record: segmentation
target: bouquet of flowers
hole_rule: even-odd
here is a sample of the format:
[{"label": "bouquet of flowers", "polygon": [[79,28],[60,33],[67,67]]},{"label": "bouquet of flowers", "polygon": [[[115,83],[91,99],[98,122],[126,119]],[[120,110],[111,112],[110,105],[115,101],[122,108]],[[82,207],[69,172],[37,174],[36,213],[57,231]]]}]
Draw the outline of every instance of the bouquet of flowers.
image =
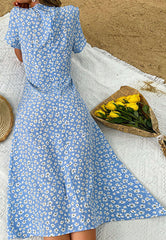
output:
[{"label": "bouquet of flowers", "polygon": [[101,103],[97,106],[91,111],[91,115],[96,119],[103,123],[105,125],[109,127],[117,129],[121,131],[138,135],[145,137],[157,137],[162,149],[165,156],[166,156],[166,137],[161,134],[158,127],[158,122],[156,118],[154,113],[146,100],[141,93],[135,89],[127,86],[122,86],[119,90]]}]

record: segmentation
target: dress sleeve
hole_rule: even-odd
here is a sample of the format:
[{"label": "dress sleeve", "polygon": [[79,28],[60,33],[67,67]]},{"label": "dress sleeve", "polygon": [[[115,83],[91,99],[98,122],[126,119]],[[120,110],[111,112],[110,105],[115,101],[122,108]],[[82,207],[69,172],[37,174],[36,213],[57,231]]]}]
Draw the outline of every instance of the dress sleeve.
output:
[{"label": "dress sleeve", "polygon": [[80,14],[78,6],[76,9],[75,15],[76,14],[75,20],[74,33],[74,41],[72,51],[75,53],[80,53],[83,49],[85,46],[87,41],[85,37],[84,36],[81,26],[80,19]]},{"label": "dress sleeve", "polygon": [[7,33],[6,32],[5,38],[6,42],[12,47],[14,48],[21,49],[21,47],[19,39],[18,22],[17,15],[18,17],[18,12],[15,6],[11,11],[10,13],[10,17],[9,22]]}]

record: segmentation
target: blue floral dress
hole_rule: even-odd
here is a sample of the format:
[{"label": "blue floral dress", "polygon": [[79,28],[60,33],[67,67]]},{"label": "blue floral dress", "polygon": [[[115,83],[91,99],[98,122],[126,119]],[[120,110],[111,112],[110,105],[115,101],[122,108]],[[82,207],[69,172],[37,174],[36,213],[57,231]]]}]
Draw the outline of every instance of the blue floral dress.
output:
[{"label": "blue floral dress", "polygon": [[27,9],[14,7],[11,12],[8,30],[5,39],[12,47],[21,49],[26,75],[26,80],[22,97],[17,110],[13,134],[12,148],[10,156],[8,183],[8,202],[7,206],[8,214],[7,220],[8,232],[8,239],[19,238],[27,238],[33,236],[57,236],[80,231],[97,228],[101,224],[112,221],[148,218],[165,215],[166,211],[160,204],[142,185],[123,164],[117,157],[101,130],[90,114],[82,98],[74,85],[70,74],[71,68],[71,54],[81,52],[87,43],[81,28],[79,16],[79,8],[71,5],[62,7],[53,7],[37,4],[33,8]]}]

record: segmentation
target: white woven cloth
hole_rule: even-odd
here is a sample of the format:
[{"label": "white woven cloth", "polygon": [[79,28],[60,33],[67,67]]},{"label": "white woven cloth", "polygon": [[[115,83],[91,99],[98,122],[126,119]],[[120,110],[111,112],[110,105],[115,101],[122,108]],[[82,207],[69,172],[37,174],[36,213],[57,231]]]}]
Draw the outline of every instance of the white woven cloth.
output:
[{"label": "white woven cloth", "polygon": [[[127,85],[135,88],[141,92],[150,104],[158,120],[161,133],[166,135],[166,126],[165,122],[166,116],[166,85],[164,85],[164,80],[144,73],[122,61],[114,57],[104,50],[94,47],[87,43],[83,51],[79,54],[72,55],[72,78],[81,95],[88,107],[89,111],[106,98],[116,91],[123,85]],[[166,159],[163,154],[156,138],[145,138],[111,129],[98,122],[99,125],[105,136],[119,158],[157,200],[166,208]],[[4,39],[7,30],[9,18],[9,13],[0,18],[0,94],[7,98],[12,106],[15,115],[18,104],[21,98],[25,79],[24,65],[15,57],[14,49],[7,45]],[[166,216],[151,219],[133,220],[106,223],[97,227],[97,240],[166,240]],[[7,182],[9,157],[13,130],[8,138],[4,142],[0,143],[0,240],[7,240],[6,223],[7,223],[6,212]],[[156,92],[151,92],[143,90],[147,85],[147,83],[151,83]],[[38,238],[32,238],[41,240],[40,236]]]}]

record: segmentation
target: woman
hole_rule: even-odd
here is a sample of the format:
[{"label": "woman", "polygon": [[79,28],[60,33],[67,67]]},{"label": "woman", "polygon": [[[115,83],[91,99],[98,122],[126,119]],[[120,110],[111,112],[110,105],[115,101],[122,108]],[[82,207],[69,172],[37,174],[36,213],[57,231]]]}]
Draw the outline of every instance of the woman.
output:
[{"label": "woman", "polygon": [[62,7],[59,0],[40,0],[32,5],[31,1],[17,0],[17,3],[28,3],[32,6],[28,9],[26,4],[21,8],[13,8],[10,14],[9,28],[5,38],[7,42],[14,48],[19,60],[23,61],[26,74],[26,80],[22,97],[18,107],[15,122],[9,168],[8,189],[8,232],[9,240],[15,238],[25,238],[33,236],[40,236],[47,240],[69,240],[96,240],[96,227],[106,222],[123,220],[136,219],[164,215],[165,211],[160,205],[125,167],[115,154],[98,126],[89,113],[88,109],[72,81],[70,72],[71,68],[71,52],[78,53],[82,51],[87,44],[81,28],[79,17],[79,9],[71,5]]}]

